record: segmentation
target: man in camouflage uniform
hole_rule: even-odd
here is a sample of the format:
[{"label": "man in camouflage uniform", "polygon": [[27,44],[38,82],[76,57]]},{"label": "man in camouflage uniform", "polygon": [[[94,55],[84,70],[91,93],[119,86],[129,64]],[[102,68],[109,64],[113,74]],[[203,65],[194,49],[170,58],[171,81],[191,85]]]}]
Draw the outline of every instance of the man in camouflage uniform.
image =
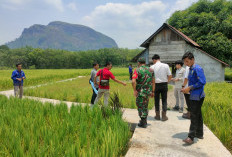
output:
[{"label": "man in camouflage uniform", "polygon": [[134,95],[136,98],[136,104],[138,108],[138,112],[141,119],[139,124],[137,125],[140,127],[146,128],[147,124],[148,109],[149,97],[149,96],[153,97],[154,96],[155,86],[155,80],[152,74],[149,70],[149,67],[146,67],[145,64],[145,59],[141,58],[138,61],[138,67],[134,72],[132,79],[132,84],[134,91]]}]

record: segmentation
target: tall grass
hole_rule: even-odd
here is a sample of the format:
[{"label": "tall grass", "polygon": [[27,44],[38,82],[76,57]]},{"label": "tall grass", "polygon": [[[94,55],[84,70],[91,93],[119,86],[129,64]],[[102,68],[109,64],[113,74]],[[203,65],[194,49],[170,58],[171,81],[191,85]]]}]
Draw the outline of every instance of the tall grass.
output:
[{"label": "tall grass", "polygon": [[102,110],[97,107],[90,109],[87,105],[86,107],[76,106],[72,106],[69,113],[66,105],[62,104],[55,106],[48,103],[43,105],[42,103],[35,101],[25,99],[21,100],[13,98],[8,99],[4,96],[0,96],[0,156],[81,156],[85,157],[94,156],[120,156],[124,151],[124,149],[127,145],[130,133],[127,123],[122,120],[122,112],[114,112],[110,109],[105,108],[106,117],[103,117]]},{"label": "tall grass", "polygon": [[232,152],[232,84],[224,83],[210,83],[206,85],[205,89],[206,93],[206,97],[202,108],[204,120],[204,122],[213,132],[229,150]]},{"label": "tall grass", "polygon": [[[52,84],[45,86],[32,89],[25,89],[24,94],[30,96],[43,97],[65,101],[79,102],[82,103],[90,103],[92,94],[92,90],[91,87],[88,82],[89,77],[84,77],[86,78],[79,78],[75,80],[67,82],[57,83]],[[116,75],[117,78],[126,82],[127,82],[127,86],[126,87],[116,83],[114,81],[110,81],[110,93],[113,94],[114,92],[118,93],[118,97],[119,97],[124,108],[137,108],[135,98],[133,95],[133,91],[132,87],[131,82],[128,81],[128,76],[117,76],[117,73]],[[152,97],[149,102],[149,109],[151,109],[154,105],[154,101]]]},{"label": "tall grass", "polygon": [[226,68],[225,71],[225,80],[230,81],[232,81],[232,69],[230,68]]},{"label": "tall grass", "polygon": [[[25,73],[27,78],[24,82],[25,87],[26,86],[30,86],[47,83],[48,82],[52,82],[61,80],[69,78],[73,78],[79,76],[84,76],[89,75],[89,73],[90,69],[53,69],[51,70],[45,69],[43,70],[24,70]],[[11,75],[13,70],[0,70],[0,91],[3,90],[5,90],[13,88],[13,82],[11,79]]]}]

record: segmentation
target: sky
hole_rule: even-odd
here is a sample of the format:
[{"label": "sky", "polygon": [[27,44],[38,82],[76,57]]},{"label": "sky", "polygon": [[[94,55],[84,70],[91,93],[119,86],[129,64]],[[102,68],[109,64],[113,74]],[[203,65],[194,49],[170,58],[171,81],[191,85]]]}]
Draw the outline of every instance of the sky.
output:
[{"label": "sky", "polygon": [[109,0],[43,0],[0,0],[0,45],[1,45],[14,40],[20,36],[24,28],[28,28],[34,24],[39,24],[46,25],[53,21],[61,21],[76,24],[86,25],[114,39],[120,48],[138,48],[143,41],[144,41],[153,33],[176,11],[185,9],[198,0]]}]

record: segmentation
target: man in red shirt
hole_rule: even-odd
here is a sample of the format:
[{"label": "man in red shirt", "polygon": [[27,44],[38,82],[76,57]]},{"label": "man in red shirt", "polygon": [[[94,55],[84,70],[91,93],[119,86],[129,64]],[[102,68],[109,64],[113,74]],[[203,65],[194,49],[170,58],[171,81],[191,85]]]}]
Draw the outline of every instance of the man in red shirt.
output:
[{"label": "man in red shirt", "polygon": [[110,71],[112,68],[112,64],[111,62],[107,62],[105,68],[98,71],[98,72],[94,78],[94,83],[97,84],[96,79],[97,81],[97,77],[100,77],[100,81],[98,93],[97,98],[95,100],[94,104],[97,104],[99,100],[103,95],[104,93],[104,106],[108,106],[109,92],[110,87],[109,83],[109,79],[113,79],[112,80],[125,86],[126,86],[126,83],[123,82],[116,79],[114,75]]}]

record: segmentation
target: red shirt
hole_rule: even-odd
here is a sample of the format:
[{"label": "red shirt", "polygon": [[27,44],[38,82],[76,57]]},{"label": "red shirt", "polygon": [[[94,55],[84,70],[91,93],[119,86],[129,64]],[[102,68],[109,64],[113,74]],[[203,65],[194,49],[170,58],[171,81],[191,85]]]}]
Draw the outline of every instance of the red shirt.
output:
[{"label": "red shirt", "polygon": [[138,74],[135,68],[134,73],[132,77],[132,79],[137,79],[138,78]]},{"label": "red shirt", "polygon": [[[102,69],[97,72],[96,76],[100,76],[100,83],[101,81],[102,80],[109,80],[111,77],[111,79],[115,79],[115,76],[111,73],[113,72],[111,72],[106,68],[104,68],[103,71],[103,78],[101,78]],[[99,88],[102,89],[110,89],[110,87],[108,86],[104,86],[104,87],[100,85],[99,84]]]}]

